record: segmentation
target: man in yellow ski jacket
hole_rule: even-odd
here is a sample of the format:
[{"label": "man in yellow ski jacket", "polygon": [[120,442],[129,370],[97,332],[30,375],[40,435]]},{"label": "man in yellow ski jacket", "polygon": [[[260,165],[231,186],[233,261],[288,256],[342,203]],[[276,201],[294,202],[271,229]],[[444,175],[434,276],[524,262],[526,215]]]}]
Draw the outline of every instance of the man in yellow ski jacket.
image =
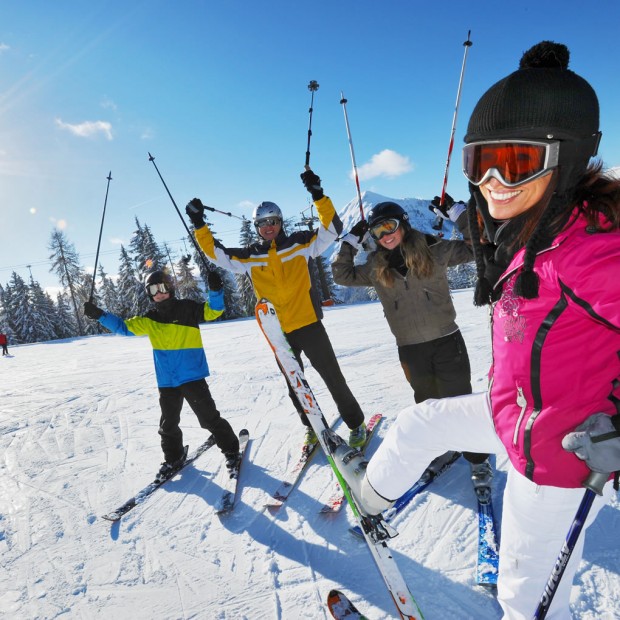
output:
[{"label": "man in yellow ski jacket", "polygon": [[[309,169],[300,176],[311,194],[318,211],[320,226],[315,230],[297,231],[287,235],[282,228],[282,212],[274,202],[263,202],[254,210],[253,219],[260,240],[245,248],[226,248],[214,238],[204,220],[204,204],[196,197],[186,206],[186,211],[195,229],[195,236],[207,259],[219,267],[250,277],[258,300],[265,297],[274,305],[284,332],[298,361],[303,368],[300,355],[302,351],[323,379],[333,398],[344,421],[351,430],[350,443],[353,447],[362,445],[365,440],[364,414],[348,386],[340,369],[327,334],[321,321],[323,317],[319,296],[312,286],[309,267],[312,260],[323,253],[342,231],[342,224],[329,197],[324,196],[318,176]],[[289,394],[304,424],[308,428],[307,443],[317,442],[302,407],[289,386]]]}]

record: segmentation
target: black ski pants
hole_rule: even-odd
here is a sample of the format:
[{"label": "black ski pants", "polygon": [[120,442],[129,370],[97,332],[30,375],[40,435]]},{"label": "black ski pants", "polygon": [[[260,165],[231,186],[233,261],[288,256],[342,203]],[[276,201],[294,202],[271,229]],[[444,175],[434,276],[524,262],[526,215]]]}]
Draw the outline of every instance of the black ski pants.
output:
[{"label": "black ski pants", "polygon": [[[360,406],[348,386],[340,368],[327,333],[322,323],[319,321],[285,334],[297,361],[304,370],[301,355],[302,351],[323,380],[336,404],[339,413],[346,425],[351,429],[357,428],[364,422],[364,415]],[[289,395],[305,426],[311,426],[306,415],[294,392],[287,381],[289,388]]]},{"label": "black ski pants", "polygon": [[159,388],[161,415],[159,429],[162,450],[164,454],[165,461],[171,463],[179,459],[184,450],[182,432],[179,426],[183,401],[186,400],[198,419],[200,426],[214,435],[218,447],[223,453],[238,451],[239,447],[239,441],[230,424],[220,415],[204,378],[174,387]]},{"label": "black ski pants", "polygon": [[[431,398],[436,399],[472,393],[470,363],[465,343],[461,332],[457,331],[447,336],[423,343],[398,347],[399,359],[407,380],[413,389],[415,402],[419,403]],[[464,458],[473,463],[480,463],[487,458],[487,454],[464,453]]]}]

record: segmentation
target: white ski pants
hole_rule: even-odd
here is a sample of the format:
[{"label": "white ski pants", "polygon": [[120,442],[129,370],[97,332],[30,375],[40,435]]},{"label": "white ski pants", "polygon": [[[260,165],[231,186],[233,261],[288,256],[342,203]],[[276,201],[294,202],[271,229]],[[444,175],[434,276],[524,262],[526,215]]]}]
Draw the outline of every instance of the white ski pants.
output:
[{"label": "white ski pants", "polygon": [[[506,620],[530,620],[537,607],[543,590],[584,494],[584,489],[570,489],[536,485],[515,470],[508,461],[507,481],[503,496],[498,592],[498,599]],[[436,400],[429,400],[403,410],[389,430],[384,440],[370,461],[367,470],[367,479],[378,493],[388,499],[396,499],[412,486],[433,459],[449,450],[507,455],[494,429],[487,392]],[[567,620],[571,618],[569,604],[572,582],[582,556],[584,535],[582,531],[549,610],[547,620]],[[605,485],[604,496],[595,498],[586,523],[587,528],[613,493],[612,483]]]}]

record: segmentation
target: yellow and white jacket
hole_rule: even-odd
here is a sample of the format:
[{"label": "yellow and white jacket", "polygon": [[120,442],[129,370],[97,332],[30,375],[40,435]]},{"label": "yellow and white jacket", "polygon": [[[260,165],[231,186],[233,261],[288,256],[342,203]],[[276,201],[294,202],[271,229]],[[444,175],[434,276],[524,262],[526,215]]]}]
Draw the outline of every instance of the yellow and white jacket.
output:
[{"label": "yellow and white jacket", "polygon": [[226,248],[216,241],[207,225],[195,231],[196,240],[211,263],[235,273],[245,273],[250,276],[258,299],[265,298],[272,302],[278,314],[283,331],[287,333],[320,320],[322,315],[318,292],[313,290],[310,277],[309,266],[310,261],[321,254],[335,241],[342,230],[342,224],[329,197],[325,196],[316,202],[320,224],[319,229],[295,232],[289,235],[282,232],[272,242],[260,241],[246,248]]}]

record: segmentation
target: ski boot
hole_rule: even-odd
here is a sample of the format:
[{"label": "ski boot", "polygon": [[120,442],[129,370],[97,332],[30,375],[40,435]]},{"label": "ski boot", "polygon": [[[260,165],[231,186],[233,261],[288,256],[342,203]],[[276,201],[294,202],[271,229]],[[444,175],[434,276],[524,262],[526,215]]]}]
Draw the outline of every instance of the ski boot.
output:
[{"label": "ski boot", "polygon": [[373,517],[392,506],[394,502],[386,499],[376,493],[372,487],[365,479],[365,474],[368,463],[363,453],[356,448],[351,448],[337,433],[327,428],[323,433],[327,446],[339,472],[349,488],[361,513],[369,517]]},{"label": "ski boot", "polygon": [[154,483],[162,483],[172,477],[184,464],[188,453],[188,446],[185,446],[182,455],[176,460],[172,462],[164,461],[161,465],[159,470],[155,477]]},{"label": "ski boot", "polygon": [[318,440],[317,436],[312,427],[307,427],[304,439],[304,444],[303,442],[304,447],[308,447],[313,446],[317,444]]},{"label": "ski boot", "polygon": [[349,447],[354,448],[361,449],[366,442],[367,435],[366,434],[366,424],[362,423],[361,425],[355,428],[350,430],[349,440],[348,443]]},{"label": "ski boot", "polygon": [[488,504],[491,500],[491,482],[493,477],[493,473],[491,465],[488,459],[479,464],[470,463],[471,469],[471,476],[477,498],[480,504]]},{"label": "ski boot", "polygon": [[224,453],[225,461],[225,465],[229,474],[229,478],[233,479],[237,477],[239,472],[239,467],[241,459],[241,454],[237,451],[233,451]]},{"label": "ski boot", "polygon": [[420,479],[424,482],[427,482],[435,478],[441,471],[460,457],[461,452],[448,451],[447,452],[434,459],[429,465],[423,473]]}]

